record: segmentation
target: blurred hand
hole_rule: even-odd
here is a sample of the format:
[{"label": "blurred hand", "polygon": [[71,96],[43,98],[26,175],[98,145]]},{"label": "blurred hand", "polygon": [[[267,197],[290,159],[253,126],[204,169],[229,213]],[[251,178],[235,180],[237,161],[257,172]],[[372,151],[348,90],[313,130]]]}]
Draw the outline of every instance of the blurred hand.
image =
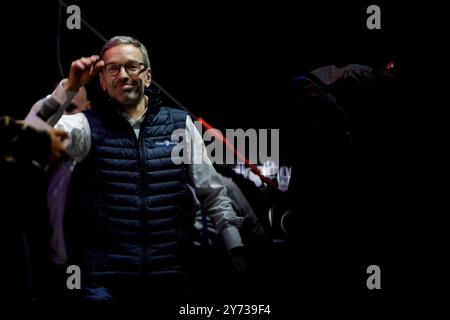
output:
[{"label": "blurred hand", "polygon": [[79,59],[72,62],[69,74],[67,81],[63,84],[65,89],[69,91],[77,91],[80,87],[85,85],[91,81],[98,73],[103,68],[104,64],[103,60],[100,60],[99,55],[93,55],[90,57],[84,57]]},{"label": "blurred hand", "polygon": [[48,132],[51,140],[51,145],[50,160],[53,161],[58,160],[62,156],[66,154],[65,152],[68,142],[67,137],[68,139],[67,133],[62,130],[52,129]]}]

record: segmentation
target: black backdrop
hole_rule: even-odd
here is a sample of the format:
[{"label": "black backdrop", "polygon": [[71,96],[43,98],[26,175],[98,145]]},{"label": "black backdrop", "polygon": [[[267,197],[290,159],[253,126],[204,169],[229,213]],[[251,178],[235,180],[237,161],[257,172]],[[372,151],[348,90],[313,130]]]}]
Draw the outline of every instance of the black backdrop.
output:
[{"label": "black backdrop", "polygon": [[[65,3],[80,5],[82,18],[107,39],[115,35],[131,35],[141,40],[149,50],[153,78],[192,112],[220,128],[280,128],[282,144],[296,153],[294,127],[296,111],[289,102],[289,88],[292,77],[320,66],[333,64],[339,66],[356,63],[379,67],[390,61],[396,61],[396,69],[402,64],[401,44],[403,33],[403,8],[379,2],[382,12],[382,30],[370,30],[366,28],[366,8],[373,2],[341,3],[318,1],[311,4],[274,1],[266,3],[228,2],[189,3],[146,1],[67,1]],[[357,192],[347,195],[353,201],[352,212],[338,212],[344,218],[340,222],[335,217],[328,221],[313,219],[313,223],[325,223],[324,229],[341,228],[344,239],[350,229],[359,238],[347,239],[343,243],[352,243],[352,248],[344,253],[333,243],[340,230],[335,231],[327,238],[309,240],[321,248],[331,245],[333,252],[329,259],[321,259],[321,253],[314,254],[321,273],[336,279],[342,271],[347,275],[336,283],[346,283],[351,294],[349,298],[366,297],[368,309],[380,304],[380,297],[384,297],[400,286],[395,273],[402,268],[398,264],[403,213],[399,197],[400,164],[402,117],[405,110],[397,91],[393,99],[388,95],[384,97],[382,107],[363,111],[355,121],[365,128],[363,136],[358,137],[360,150],[356,171],[363,170],[364,174],[359,181],[363,183]],[[65,25],[68,16],[63,8],[61,21],[58,21],[59,1],[49,1],[45,3],[14,2],[1,5],[0,13],[2,101],[0,107],[0,113],[22,118],[35,101],[49,93],[62,77],[58,68],[57,39],[59,32],[61,64],[66,77],[72,59],[98,53],[104,42],[83,23],[81,30],[68,30]],[[380,294],[368,291],[365,287],[365,267],[371,264],[379,264],[384,272],[384,291]],[[287,308],[294,311],[295,298]],[[339,299],[339,290],[331,299]],[[327,212],[325,218],[335,214]]]},{"label": "black backdrop", "polygon": [[[82,18],[106,38],[121,34],[134,36],[142,41],[148,48],[153,71],[153,78],[189,109],[220,127],[277,127],[282,120],[273,110],[290,112],[283,100],[292,76],[323,65],[357,63],[378,67],[392,60],[399,60],[400,53],[402,10],[391,5],[380,4],[382,13],[382,30],[370,30],[366,28],[366,8],[371,2],[353,3],[336,3],[329,1],[317,1],[313,3],[270,2],[266,4],[254,2],[185,3],[129,0],[125,1],[65,1],[69,4],[79,4]],[[58,0],[41,3],[11,2],[1,7],[2,66],[4,87],[12,98],[25,90],[30,94],[22,95],[20,101],[5,105],[0,110],[23,116],[34,101],[50,92],[61,77],[58,70],[56,40],[59,28],[61,43],[61,63],[66,77],[71,61],[79,57],[98,53],[103,43],[85,24],[79,30],[69,30],[65,27],[68,15],[63,7],[61,22],[58,27]]]}]

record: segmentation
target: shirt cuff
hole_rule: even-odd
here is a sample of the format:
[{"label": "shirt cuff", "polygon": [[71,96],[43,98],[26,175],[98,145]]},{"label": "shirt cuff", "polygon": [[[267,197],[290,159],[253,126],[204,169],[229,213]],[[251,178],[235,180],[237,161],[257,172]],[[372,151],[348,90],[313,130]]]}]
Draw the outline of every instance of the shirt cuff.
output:
[{"label": "shirt cuff", "polygon": [[233,227],[229,227],[224,229],[220,232],[220,235],[227,250],[229,251],[234,248],[236,247],[243,246],[243,245],[240,234],[237,228]]},{"label": "shirt cuff", "polygon": [[78,91],[66,91],[63,86],[63,83],[68,80],[64,78],[56,88],[52,94],[54,98],[58,101],[61,106],[65,105],[66,103],[71,101]]}]

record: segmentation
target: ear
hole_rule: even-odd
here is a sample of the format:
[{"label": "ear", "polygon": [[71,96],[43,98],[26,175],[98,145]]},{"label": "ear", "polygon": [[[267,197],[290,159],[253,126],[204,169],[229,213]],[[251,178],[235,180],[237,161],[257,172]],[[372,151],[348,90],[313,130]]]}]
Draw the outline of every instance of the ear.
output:
[{"label": "ear", "polygon": [[147,68],[146,72],[145,70],[145,74],[146,78],[144,83],[146,88],[148,88],[150,86],[152,77],[151,76],[151,72],[150,68]]},{"label": "ear", "polygon": [[106,85],[106,81],[104,77],[105,77],[103,73],[104,72],[100,72],[99,74],[99,78],[101,86],[104,91],[106,91],[107,86]]}]

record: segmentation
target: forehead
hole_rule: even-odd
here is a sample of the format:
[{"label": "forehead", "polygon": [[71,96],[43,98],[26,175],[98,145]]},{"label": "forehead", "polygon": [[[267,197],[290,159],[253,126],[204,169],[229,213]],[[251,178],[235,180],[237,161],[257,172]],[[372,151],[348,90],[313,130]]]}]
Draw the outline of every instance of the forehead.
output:
[{"label": "forehead", "polygon": [[126,62],[132,60],[139,62],[142,62],[143,58],[141,53],[139,49],[133,45],[127,44],[123,44],[121,45],[115,46],[108,49],[104,52],[103,59],[105,63],[112,62]]}]

